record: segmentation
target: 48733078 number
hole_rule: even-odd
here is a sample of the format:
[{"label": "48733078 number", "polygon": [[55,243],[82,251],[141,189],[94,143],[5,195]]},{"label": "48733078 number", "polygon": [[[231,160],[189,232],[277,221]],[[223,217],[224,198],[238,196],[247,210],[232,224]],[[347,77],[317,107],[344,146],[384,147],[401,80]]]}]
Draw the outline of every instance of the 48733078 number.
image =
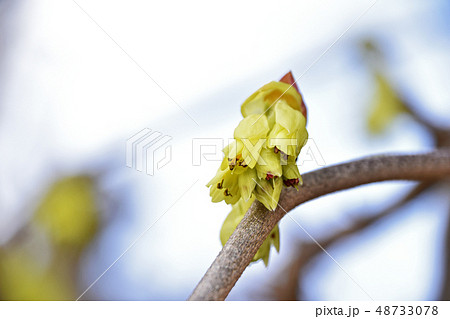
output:
[{"label": "48733078 number", "polygon": [[409,316],[413,315],[418,316],[425,315],[423,316],[430,315],[438,315],[438,306],[385,306],[383,307],[379,305],[375,312],[376,312],[380,315],[386,315],[384,316],[395,315],[402,315]]}]

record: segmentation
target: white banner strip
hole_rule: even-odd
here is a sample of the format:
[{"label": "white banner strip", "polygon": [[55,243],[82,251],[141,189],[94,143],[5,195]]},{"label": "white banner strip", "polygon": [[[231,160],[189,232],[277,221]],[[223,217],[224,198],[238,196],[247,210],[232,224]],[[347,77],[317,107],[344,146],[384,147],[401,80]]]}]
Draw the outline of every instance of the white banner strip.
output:
[{"label": "white banner strip", "polygon": [[103,302],[0,302],[1,318],[44,318],[48,319],[57,318],[71,319],[88,318],[206,318],[222,319],[245,318],[269,318],[274,319],[283,318],[363,318],[441,318],[446,319],[450,318],[450,302],[397,302],[393,301],[367,302],[262,302],[155,302],[148,301]]}]

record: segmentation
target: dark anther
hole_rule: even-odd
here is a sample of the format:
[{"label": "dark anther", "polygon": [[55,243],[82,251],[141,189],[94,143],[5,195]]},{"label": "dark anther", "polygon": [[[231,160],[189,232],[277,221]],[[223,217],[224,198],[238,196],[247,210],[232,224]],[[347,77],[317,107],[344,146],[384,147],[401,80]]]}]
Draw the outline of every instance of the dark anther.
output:
[{"label": "dark anther", "polygon": [[286,179],[283,181],[284,185],[288,187],[293,186],[291,187],[298,185],[299,183],[299,179],[297,178],[295,179]]},{"label": "dark anther", "polygon": [[228,162],[230,163],[228,163],[230,170],[233,170],[235,168],[236,164],[236,158],[228,158]]}]

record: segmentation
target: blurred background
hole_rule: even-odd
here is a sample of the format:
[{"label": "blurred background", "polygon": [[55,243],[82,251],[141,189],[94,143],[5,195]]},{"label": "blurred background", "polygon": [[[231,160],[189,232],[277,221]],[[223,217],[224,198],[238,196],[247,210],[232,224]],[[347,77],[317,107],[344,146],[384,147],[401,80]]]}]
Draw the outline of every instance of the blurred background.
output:
[{"label": "blurred background", "polygon": [[[375,153],[419,152],[450,145],[450,19],[450,3],[444,0],[352,1],[229,1],[225,3],[206,1],[60,1],[0,0],[0,300],[74,300],[82,295],[81,300],[186,300],[221,248],[218,231],[230,208],[224,203],[212,204],[206,185],[221,162],[201,157],[201,165],[194,165],[193,139],[229,139],[241,118],[240,104],[260,86],[293,71],[308,108],[308,130],[311,138],[303,150],[298,163],[301,172]],[[345,268],[345,272],[316,246],[296,223],[287,217],[280,222],[281,252],[272,251],[268,269],[261,261],[248,267],[227,300],[354,300],[371,298],[381,300],[450,300],[450,233],[448,229],[450,202],[448,181],[430,183],[387,182],[333,194],[305,204],[290,213]],[[146,127],[170,137],[171,161],[151,175],[126,166],[126,141]]]}]

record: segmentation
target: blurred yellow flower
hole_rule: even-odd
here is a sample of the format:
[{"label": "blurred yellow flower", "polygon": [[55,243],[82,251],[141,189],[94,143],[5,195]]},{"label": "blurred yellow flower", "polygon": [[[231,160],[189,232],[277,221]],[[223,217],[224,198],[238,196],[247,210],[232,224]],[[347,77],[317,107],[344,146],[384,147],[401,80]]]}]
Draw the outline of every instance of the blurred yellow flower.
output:
[{"label": "blurred yellow flower", "polygon": [[60,179],[54,183],[44,197],[37,210],[35,216],[37,223],[41,225],[53,243],[62,246],[68,246],[81,248],[88,244],[96,232],[99,225],[99,211],[94,184],[94,179],[89,176],[80,175]]},{"label": "blurred yellow flower", "polygon": [[402,113],[406,113],[407,109],[398,95],[385,76],[378,72],[375,72],[375,94],[372,103],[368,119],[368,125],[369,131],[373,134],[378,134],[383,133],[396,117]]}]

